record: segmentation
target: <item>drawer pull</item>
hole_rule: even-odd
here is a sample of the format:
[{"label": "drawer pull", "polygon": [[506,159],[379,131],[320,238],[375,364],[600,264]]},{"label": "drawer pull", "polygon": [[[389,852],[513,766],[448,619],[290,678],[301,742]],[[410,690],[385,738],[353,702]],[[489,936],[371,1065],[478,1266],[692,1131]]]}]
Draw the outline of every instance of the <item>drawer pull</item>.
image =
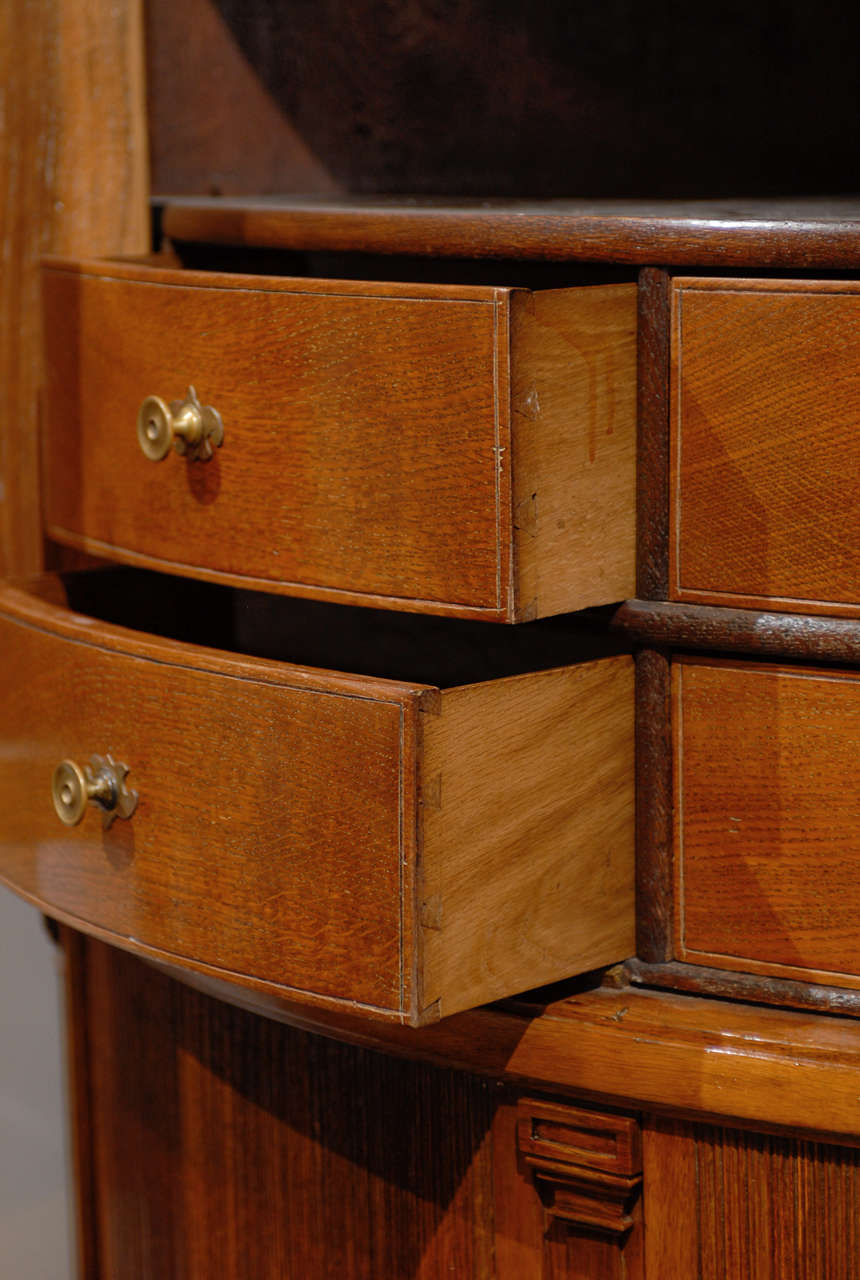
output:
[{"label": "drawer pull", "polygon": [[108,829],[115,817],[130,818],[135,811],[138,801],[138,793],[126,787],[125,780],[129,768],[121,762],[114,762],[110,755],[103,757],[94,754],[82,769],[75,761],[64,760],[54,768],[52,780],[52,798],[58,817],[68,826],[77,825],[83,817],[88,801],[101,810],[104,829]]},{"label": "drawer pull", "polygon": [[210,406],[202,406],[193,387],[189,387],[186,399],[168,404],[158,396],[148,396],[143,402],[138,413],[137,424],[138,441],[145,456],[152,461],[164,460],[172,446],[177,453],[191,460],[206,461],[213,456],[214,449],[222,445],[224,432],[220,414]]}]

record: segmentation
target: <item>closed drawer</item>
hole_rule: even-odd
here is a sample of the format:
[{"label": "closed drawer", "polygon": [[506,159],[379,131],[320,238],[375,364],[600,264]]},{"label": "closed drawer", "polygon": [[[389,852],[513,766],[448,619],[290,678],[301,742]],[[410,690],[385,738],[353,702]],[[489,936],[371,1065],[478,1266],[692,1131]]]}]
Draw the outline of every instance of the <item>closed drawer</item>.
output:
[{"label": "closed drawer", "polygon": [[676,779],[676,956],[692,963],[860,988],[860,791],[856,769],[860,755],[860,673],[685,658],[673,663],[673,708]]},{"label": "closed drawer", "polygon": [[[0,769],[0,872],[7,883],[52,915],[135,951],[292,999],[348,1006],[371,1016],[417,1023],[616,960],[633,951],[632,673],[630,657],[619,656],[453,688],[325,671],[223,653],[107,625],[7,586],[0,591],[3,724]],[[101,809],[91,803],[77,826],[64,826],[52,807],[51,773],[64,758],[84,766],[93,754],[128,766],[127,786],[140,796],[135,811],[104,828]]]},{"label": "closed drawer", "polygon": [[[396,608],[515,622],[629,597],[634,582],[635,288],[633,284],[540,292],[499,288],[338,282],[240,276],[105,263],[48,265],[43,275],[47,364],[44,415],[44,516],[51,538],[119,560],[273,591]],[[146,460],[136,439],[137,410],[148,395],[178,403],[190,388],[223,419],[223,444],[209,461]]]},{"label": "closed drawer", "polygon": [[672,599],[795,611],[857,615],[860,610],[860,282],[798,282],[771,280],[678,279],[673,285],[672,448],[670,576]]}]

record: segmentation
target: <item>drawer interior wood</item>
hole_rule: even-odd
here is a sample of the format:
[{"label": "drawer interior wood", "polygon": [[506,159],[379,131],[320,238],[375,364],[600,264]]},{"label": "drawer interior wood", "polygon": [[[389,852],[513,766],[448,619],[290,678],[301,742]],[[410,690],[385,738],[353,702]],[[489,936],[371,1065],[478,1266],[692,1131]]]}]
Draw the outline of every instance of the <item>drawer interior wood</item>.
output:
[{"label": "drawer interior wood", "polygon": [[[0,776],[0,873],[6,882],[51,914],[132,950],[292,1000],[353,1006],[374,1017],[417,1023],[624,958],[633,947],[632,659],[607,652],[598,635],[554,622],[501,632],[456,620],[424,619],[434,634],[421,651],[413,634],[386,635],[381,669],[390,673],[415,653],[422,680],[312,668],[293,660],[306,643],[301,612],[324,611],[316,630],[341,633],[329,656],[345,656],[352,643],[347,619],[333,626],[332,614],[356,615],[370,629],[374,612],[271,599],[280,619],[263,640],[282,660],[226,653],[188,643],[198,629],[228,637],[249,627],[236,592],[166,581],[160,610],[155,580],[122,570],[70,579],[71,611],[46,601],[61,585],[49,578],[38,595],[6,587],[0,601],[7,713]],[[49,778],[60,759],[87,760],[94,752],[124,762],[141,801],[133,816],[105,828],[93,804],[76,827],[63,827],[52,807]],[[463,628],[510,636],[533,632],[532,648],[486,661],[471,634],[453,657]],[[182,641],[114,626],[133,620],[141,599]],[[457,683],[480,668],[496,678]],[[535,661],[552,668],[507,674]],[[375,651],[368,630],[360,652]],[[426,679],[448,673],[454,684]],[[568,664],[554,665],[564,646]]]},{"label": "drawer interior wood", "polygon": [[[43,270],[46,359],[44,458],[44,527],[56,541],[129,563],[270,591],[396,609],[515,622],[623,599],[633,593],[635,457],[635,284],[535,290],[485,285],[328,280],[230,274],[135,264],[51,262]],[[206,464],[176,457],[154,464],[142,455],[136,433],[137,410],[149,395],[177,404],[191,386],[224,420],[224,443]]]}]

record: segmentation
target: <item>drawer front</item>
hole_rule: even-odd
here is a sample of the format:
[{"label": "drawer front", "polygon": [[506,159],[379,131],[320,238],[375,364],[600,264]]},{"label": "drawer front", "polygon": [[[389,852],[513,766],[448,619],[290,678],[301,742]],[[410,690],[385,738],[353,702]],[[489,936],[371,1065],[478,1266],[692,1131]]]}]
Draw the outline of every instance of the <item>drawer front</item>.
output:
[{"label": "drawer front", "polygon": [[[0,872],[9,883],[44,908],[85,929],[172,958],[307,993],[396,1011],[401,1007],[404,867],[413,864],[409,826],[402,820],[410,786],[402,757],[408,738],[408,702],[387,696],[384,681],[368,693],[274,683],[268,669],[258,674],[224,658],[213,667],[162,645],[145,657],[43,630],[0,616],[0,643],[3,653]],[[128,784],[140,797],[131,819],[117,818],[106,831],[93,804],[77,827],[65,827],[53,809],[52,770],[66,757],[84,765],[95,752],[128,765]]]},{"label": "drawer front", "polygon": [[[445,689],[242,658],[119,629],[5,586],[0,591],[0,639],[5,659],[0,676],[0,877],[46,912],[117,944],[185,969],[227,979],[264,998],[337,1005],[374,1017],[416,1024],[625,958],[633,949],[633,661],[625,655]],[[66,827],[54,807],[51,776],[62,760],[85,767],[95,755],[128,766],[127,784],[140,799],[105,827],[101,809],[91,800],[77,825]]]},{"label": "drawer front", "polygon": [[[51,538],[113,559],[247,586],[338,601],[515,622],[627,597],[634,586],[635,285],[541,292],[492,288],[370,284],[232,276],[105,263],[47,266],[44,273],[46,368],[43,486],[45,526]],[[146,459],[137,438],[137,411],[148,396],[179,405],[191,387],[223,422],[223,442],[207,462],[169,452],[161,462]]]},{"label": "drawer front", "polygon": [[673,667],[674,751],[676,766],[676,953],[679,959],[712,966],[855,987],[860,986],[860,795],[857,766],[860,759],[860,674],[681,658]]},{"label": "drawer front", "polygon": [[809,612],[857,614],[860,609],[860,282],[837,283],[679,279],[673,288],[672,445],[670,576],[672,599]]},{"label": "drawer front", "polygon": [[[499,450],[507,450],[506,339],[494,290],[440,291],[312,282],[210,277],[142,269],[129,279],[52,269],[45,272],[46,385],[45,518],[51,536],[96,547],[102,544],[140,562],[190,568],[259,586],[282,585],[498,611],[508,576],[509,504]],[[190,386],[221,415],[224,441],[210,461],[188,461],[171,452],[161,463],[145,459],[135,434],[138,409],[147,395],[181,401]]]}]

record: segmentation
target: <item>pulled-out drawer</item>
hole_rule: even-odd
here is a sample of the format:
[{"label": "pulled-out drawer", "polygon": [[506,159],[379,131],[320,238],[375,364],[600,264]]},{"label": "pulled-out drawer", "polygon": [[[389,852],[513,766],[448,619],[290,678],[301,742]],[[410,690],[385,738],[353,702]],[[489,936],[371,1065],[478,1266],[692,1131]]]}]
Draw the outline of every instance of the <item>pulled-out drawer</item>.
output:
[{"label": "pulled-out drawer", "polygon": [[[242,657],[109,625],[15,587],[0,589],[3,727],[0,766],[0,876],[50,915],[139,953],[290,999],[362,1009],[370,1016],[415,1024],[624,958],[633,951],[633,682],[631,658],[620,655],[455,687],[325,671],[254,657]],[[447,628],[489,629],[453,621],[408,619]],[[150,615],[157,613],[155,585],[142,592]],[[308,602],[275,601],[288,609],[326,609]]]},{"label": "pulled-out drawer", "polygon": [[47,533],[55,540],[121,561],[275,592],[399,609],[517,622],[626,598],[634,592],[635,418],[635,284],[544,291],[468,286],[363,283],[235,275],[114,263],[54,263],[45,267],[44,515]]},{"label": "pulled-out drawer", "polygon": [[860,611],[860,281],[811,281],[680,278],[673,283],[672,370],[672,462],[670,552],[670,598],[683,601],[815,613],[857,615]]}]

